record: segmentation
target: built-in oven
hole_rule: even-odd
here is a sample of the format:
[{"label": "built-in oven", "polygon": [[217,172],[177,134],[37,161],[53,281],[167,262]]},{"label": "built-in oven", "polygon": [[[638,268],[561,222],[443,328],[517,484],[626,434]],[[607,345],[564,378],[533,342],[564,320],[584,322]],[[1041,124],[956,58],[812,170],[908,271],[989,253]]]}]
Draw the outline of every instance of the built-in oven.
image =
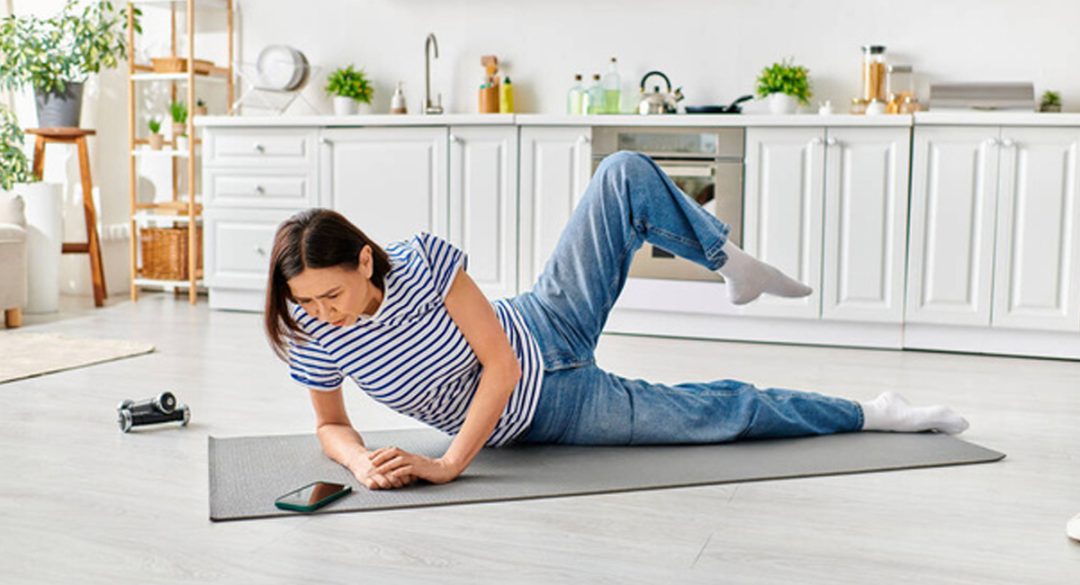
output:
[{"label": "built-in oven", "polygon": [[[636,151],[649,155],[684,193],[708,212],[730,226],[729,240],[738,245],[742,244],[744,131],[740,128],[686,128],[598,127],[593,129],[593,172],[604,157],[620,150]],[[700,265],[678,257],[662,248],[647,242],[634,254],[629,273],[630,277],[685,280],[722,281],[720,275]]]}]

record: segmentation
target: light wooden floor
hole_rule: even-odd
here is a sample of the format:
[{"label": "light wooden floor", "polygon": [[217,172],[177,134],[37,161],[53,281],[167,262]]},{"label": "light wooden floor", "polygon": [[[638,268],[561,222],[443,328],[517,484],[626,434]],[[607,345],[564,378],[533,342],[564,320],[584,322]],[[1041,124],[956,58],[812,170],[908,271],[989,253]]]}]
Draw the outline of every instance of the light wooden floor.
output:
[{"label": "light wooden floor", "polygon": [[[86,299],[65,299],[65,312],[47,319],[28,315],[25,330],[151,341],[157,353],[0,386],[0,583],[474,583],[869,583],[1080,584],[1080,545],[1065,538],[1064,523],[1080,511],[1080,363],[954,355],[605,336],[597,353],[601,364],[622,374],[666,381],[734,377],[765,385],[818,390],[863,400],[891,388],[920,403],[945,402],[963,412],[973,424],[965,438],[1009,455],[996,464],[529,501],[213,524],[208,521],[206,436],[311,432],[313,421],[305,390],[291,382],[263,342],[258,315],[210,311],[167,295],[149,295],[136,305],[121,300],[94,311]],[[194,412],[190,427],[122,435],[115,424],[115,406],[124,398],[139,399],[171,388]],[[347,401],[359,430],[419,426],[371,402],[354,390]]]}]

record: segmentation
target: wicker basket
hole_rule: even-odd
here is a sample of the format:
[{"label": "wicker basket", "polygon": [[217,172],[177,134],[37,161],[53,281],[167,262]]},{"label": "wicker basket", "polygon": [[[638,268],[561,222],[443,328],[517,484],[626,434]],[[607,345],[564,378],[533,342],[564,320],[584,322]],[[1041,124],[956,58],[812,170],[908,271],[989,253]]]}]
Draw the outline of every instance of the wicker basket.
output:
[{"label": "wicker basket", "polygon": [[[189,280],[188,229],[185,225],[181,227],[146,227],[140,229],[140,236],[142,256],[142,264],[141,277],[150,279],[171,280]],[[202,226],[196,226],[196,235],[197,273],[202,271]]]}]

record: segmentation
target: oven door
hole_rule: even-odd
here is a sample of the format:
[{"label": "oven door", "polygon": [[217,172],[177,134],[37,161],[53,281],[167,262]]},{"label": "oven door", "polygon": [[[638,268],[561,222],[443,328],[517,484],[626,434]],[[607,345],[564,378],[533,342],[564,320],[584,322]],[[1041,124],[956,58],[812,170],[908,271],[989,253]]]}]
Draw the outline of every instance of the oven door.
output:
[{"label": "oven door", "polygon": [[[730,226],[729,240],[737,245],[741,245],[743,201],[742,183],[743,169],[742,162],[737,160],[722,160],[696,161],[656,159],[657,164],[688,197],[700,205],[707,212]],[[663,248],[647,242],[634,254],[629,273],[629,277],[723,282],[719,274],[693,262],[678,257]]]}]

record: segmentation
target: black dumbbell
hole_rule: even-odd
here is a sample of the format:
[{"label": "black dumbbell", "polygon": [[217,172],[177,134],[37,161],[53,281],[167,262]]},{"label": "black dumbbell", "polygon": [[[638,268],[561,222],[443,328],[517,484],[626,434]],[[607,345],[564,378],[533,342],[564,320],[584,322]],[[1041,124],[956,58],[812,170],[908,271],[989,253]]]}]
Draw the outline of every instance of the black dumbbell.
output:
[{"label": "black dumbbell", "polygon": [[130,400],[123,400],[118,407],[118,423],[121,431],[127,433],[132,427],[170,422],[181,422],[181,426],[186,426],[190,419],[190,410],[186,405],[178,404],[174,394],[166,391],[152,398],[137,402]]}]

